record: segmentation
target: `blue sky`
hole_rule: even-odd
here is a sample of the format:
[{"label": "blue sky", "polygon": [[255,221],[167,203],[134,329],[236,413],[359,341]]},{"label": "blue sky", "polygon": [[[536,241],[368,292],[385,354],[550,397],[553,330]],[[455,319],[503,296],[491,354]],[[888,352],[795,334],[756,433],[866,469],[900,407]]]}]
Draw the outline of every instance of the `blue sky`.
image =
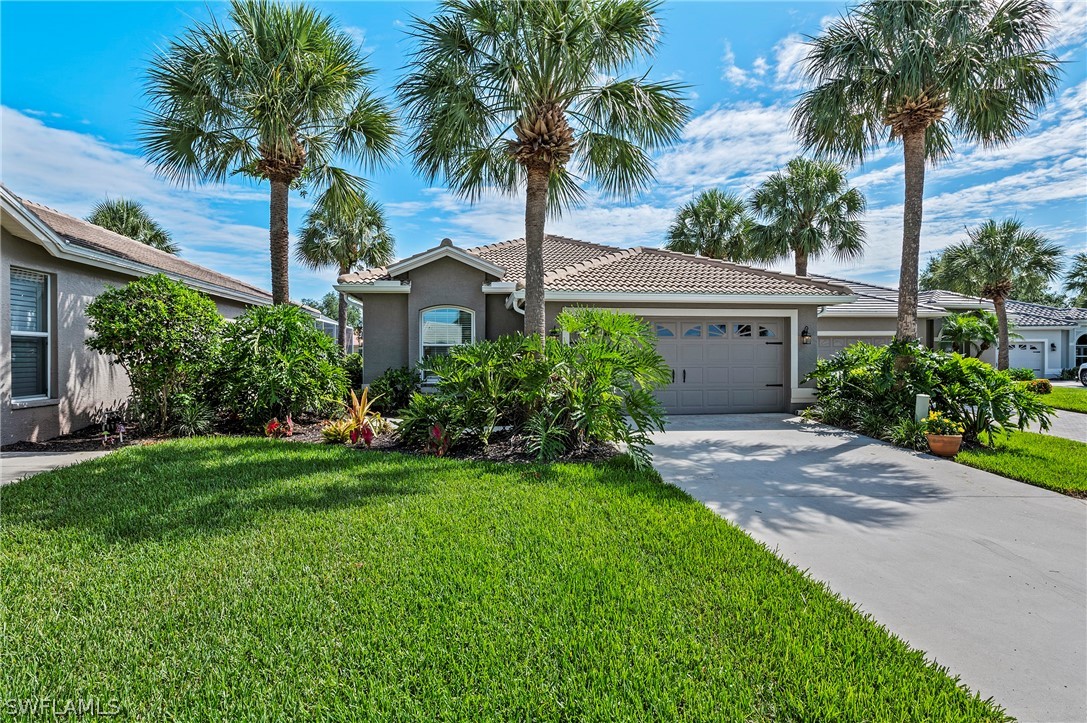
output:
[{"label": "blue sky", "polygon": [[[209,12],[224,16],[224,5],[196,3],[38,3],[5,1],[0,8],[1,178],[15,193],[75,215],[83,215],[104,195],[142,200],[182,245],[183,257],[268,288],[267,187],[240,181],[223,186],[172,187],[144,164],[135,141],[143,108],[142,76],[154,49]],[[804,53],[803,38],[849,7],[842,3],[773,2],[747,3],[668,3],[662,8],[663,46],[652,64],[652,77],[679,79],[691,85],[692,118],[678,144],[657,154],[657,182],[652,191],[630,202],[617,202],[590,191],[586,204],[549,223],[549,231],[614,245],[660,245],[676,207],[703,189],[715,186],[743,194],[799,152],[788,124],[790,105],[802,87],[798,64]],[[1087,2],[1058,0],[1053,46],[1065,63],[1061,88],[1026,136],[1007,148],[987,150],[960,143],[954,159],[928,171],[922,248],[925,255],[963,237],[965,228],[989,217],[1016,216],[1074,252],[1087,249]],[[371,174],[372,194],[384,204],[402,257],[432,246],[446,235],[462,246],[487,243],[523,235],[523,198],[488,196],[473,206],[418,178],[404,157],[390,169]],[[896,283],[901,232],[901,154],[890,146],[850,174],[869,199],[869,247],[863,260],[842,264],[826,258],[813,264],[811,271],[892,284]],[[368,51],[381,89],[393,87],[411,46],[403,30],[411,15],[432,14],[433,3],[321,3]],[[312,297],[327,292],[336,274],[292,267],[292,297]],[[291,229],[297,229],[309,202],[296,196],[291,203]]]}]

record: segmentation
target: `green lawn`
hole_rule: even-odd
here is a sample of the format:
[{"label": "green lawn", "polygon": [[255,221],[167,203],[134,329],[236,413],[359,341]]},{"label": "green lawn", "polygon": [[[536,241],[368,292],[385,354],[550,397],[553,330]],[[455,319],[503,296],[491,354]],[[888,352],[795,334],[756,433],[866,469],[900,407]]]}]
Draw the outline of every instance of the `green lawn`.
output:
[{"label": "green lawn", "polygon": [[1074,411],[1076,412],[1087,413],[1087,387],[1054,387],[1051,395],[1045,395],[1044,400],[1053,407],[1060,410]]},{"label": "green lawn", "polygon": [[992,448],[987,447],[962,451],[956,457],[957,461],[971,466],[1042,487],[1079,496],[1087,496],[1087,444],[1063,438],[1029,432],[1012,432],[1009,438],[996,437]]},{"label": "green lawn", "polygon": [[74,468],[38,476],[3,490],[0,562],[4,662],[0,677],[3,698],[117,698],[126,716],[154,720],[759,720],[1001,720],[1002,711],[960,687],[942,670],[680,491],[621,462],[598,465],[510,466],[431,459],[258,439],[217,438],[126,449]]}]

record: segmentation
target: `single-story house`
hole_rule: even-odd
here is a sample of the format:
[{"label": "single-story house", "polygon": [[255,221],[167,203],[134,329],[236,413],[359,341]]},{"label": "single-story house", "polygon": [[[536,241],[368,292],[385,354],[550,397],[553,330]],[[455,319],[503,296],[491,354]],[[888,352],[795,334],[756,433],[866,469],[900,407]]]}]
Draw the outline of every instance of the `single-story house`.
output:
[{"label": "single-story house", "polygon": [[48,439],[94,424],[103,413],[119,408],[131,394],[127,375],[104,356],[84,346],[89,334],[85,307],[108,286],[121,286],[138,277],[161,272],[209,295],[226,318],[234,318],[250,306],[271,304],[271,296],[265,290],[166,253],[71,216],[20,198],[1,185],[2,227],[0,234],[0,401],[0,444]]},{"label": "single-story house", "polygon": [[[1010,367],[1032,369],[1040,377],[1058,377],[1062,369],[1075,367],[1087,361],[1087,309],[1061,308],[1010,300],[1005,303],[1012,329],[1020,337],[1011,339],[1009,353]],[[820,312],[818,347],[819,358],[826,358],[857,341],[878,344],[888,343],[895,334],[898,293],[896,289],[869,283],[815,275],[815,279],[842,284],[850,289],[857,299],[854,303],[827,307]],[[949,314],[977,310],[995,310],[990,300],[943,290],[920,291],[918,298],[918,332],[923,342],[930,347],[938,346],[944,318]],[[981,358],[995,365],[997,351],[995,346],[982,353]]]},{"label": "single-story house", "polygon": [[[673,370],[674,382],[659,393],[666,409],[673,414],[784,411],[813,400],[812,389],[799,381],[815,367],[820,309],[850,302],[855,296],[843,285],[653,248],[623,248],[550,235],[544,241],[546,321],[550,328],[562,309],[583,306],[603,307],[638,315],[650,323],[659,350]],[[341,276],[335,288],[360,300],[365,308],[365,382],[370,383],[389,368],[413,365],[454,345],[522,331],[526,242],[520,239],[473,248],[459,248],[446,238],[437,246],[387,266]]]}]

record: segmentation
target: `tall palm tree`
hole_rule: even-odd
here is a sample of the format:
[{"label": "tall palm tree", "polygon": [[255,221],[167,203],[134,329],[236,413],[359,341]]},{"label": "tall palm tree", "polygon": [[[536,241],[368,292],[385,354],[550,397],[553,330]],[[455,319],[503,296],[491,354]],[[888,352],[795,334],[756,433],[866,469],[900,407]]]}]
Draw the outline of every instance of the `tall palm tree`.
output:
[{"label": "tall palm tree", "polygon": [[545,220],[582,198],[581,181],[593,180],[602,191],[624,197],[645,188],[653,176],[653,163],[647,151],[676,140],[689,113],[678,83],[649,81],[644,75],[620,79],[614,76],[655,51],[660,35],[655,0],[582,0],[522,2],[495,0],[444,0],[435,19],[414,18],[409,32],[418,44],[398,92],[417,131],[412,148],[417,167],[430,181],[442,175],[455,193],[474,200],[490,190],[513,195],[525,190],[526,288],[525,332],[544,335],[543,246]]},{"label": "tall palm tree", "polygon": [[752,261],[748,245],[748,233],[752,223],[743,200],[735,194],[728,194],[715,188],[703,192],[680,208],[668,232],[667,248],[674,251],[742,263]]},{"label": "tall palm tree", "polygon": [[[300,235],[295,257],[304,265],[314,269],[334,267],[341,276],[357,269],[386,265],[394,259],[395,242],[388,230],[382,209],[377,203],[363,195],[348,203],[330,203],[327,196],[321,198],[307,214]],[[340,292],[338,307],[338,341],[341,349],[347,349],[348,302],[345,295]]]},{"label": "tall palm tree", "polygon": [[1073,306],[1082,307],[1087,306],[1087,252],[1081,252],[1072,256],[1071,263],[1064,277],[1065,287],[1068,293],[1073,297],[1070,302]]},{"label": "tall palm tree", "polygon": [[866,235],[861,219],[866,207],[866,200],[860,191],[849,186],[844,170],[833,162],[801,158],[792,159],[784,169],[769,176],[753,193],[750,205],[761,223],[756,223],[751,233],[754,255],[770,263],[794,255],[796,276],[807,276],[808,260],[829,254],[840,260],[859,258],[863,253]]},{"label": "tall palm tree", "polygon": [[1052,11],[1043,0],[867,0],[830,25],[811,44],[805,69],[816,86],[803,94],[794,110],[793,121],[804,147],[843,161],[858,162],[887,141],[903,142],[905,189],[897,338],[912,341],[917,335],[918,263],[926,165],[951,155],[954,137],[986,146],[1005,144],[1025,130],[1036,112],[1058,85],[1058,59],[1044,50]]},{"label": "tall palm tree", "polygon": [[1009,367],[1008,322],[1005,301],[1012,296],[1016,286],[1044,285],[1058,276],[1061,265],[1062,250],[1060,246],[1047,240],[1038,232],[1024,228],[1019,220],[1009,219],[999,222],[991,219],[968,231],[968,240],[952,245],[945,250],[943,260],[948,273],[958,278],[964,293],[991,299],[999,322],[998,369],[1005,370]]},{"label": "tall palm tree", "polygon": [[392,158],[396,129],[393,113],[385,100],[375,95],[368,84],[374,72],[348,34],[338,29],[333,19],[308,7],[261,0],[233,0],[227,26],[213,20],[195,25],[161,51],[150,63],[147,86],[151,106],[140,141],[158,171],[175,182],[222,181],[238,173],[270,184],[270,248],[273,303],[289,302],[288,264],[289,260],[288,194],[291,187],[307,186],[323,192],[337,202],[349,202],[362,194],[365,181],[336,164],[340,160],[354,161],[369,169]]},{"label": "tall palm tree", "polygon": [[108,198],[96,203],[86,221],[170,254],[178,255],[181,249],[172,239],[170,233],[154,220],[141,203],[123,198],[112,199]]}]

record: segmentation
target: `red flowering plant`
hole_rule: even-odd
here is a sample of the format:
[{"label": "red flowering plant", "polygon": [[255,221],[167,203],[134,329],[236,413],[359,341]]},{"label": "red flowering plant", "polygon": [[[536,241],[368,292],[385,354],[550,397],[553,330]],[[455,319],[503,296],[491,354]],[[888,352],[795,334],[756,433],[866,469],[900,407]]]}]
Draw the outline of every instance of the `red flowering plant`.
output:
[{"label": "red flowering plant", "polygon": [[293,421],[289,413],[282,423],[275,417],[265,424],[264,432],[266,437],[277,438],[292,436],[294,429]]},{"label": "red flowering plant", "polygon": [[451,443],[450,436],[445,429],[440,423],[434,423],[430,430],[430,437],[428,445],[428,451],[437,456],[442,457],[447,453]]}]

